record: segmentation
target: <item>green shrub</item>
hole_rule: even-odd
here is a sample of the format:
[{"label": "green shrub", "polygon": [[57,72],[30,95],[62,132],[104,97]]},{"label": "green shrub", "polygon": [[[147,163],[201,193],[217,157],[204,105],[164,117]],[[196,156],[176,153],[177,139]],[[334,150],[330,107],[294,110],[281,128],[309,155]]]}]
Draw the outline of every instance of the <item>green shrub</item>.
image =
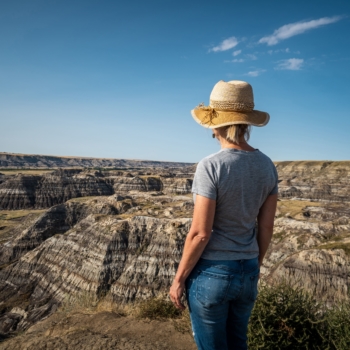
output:
[{"label": "green shrub", "polygon": [[331,309],[327,310],[325,317],[326,324],[325,325],[325,343],[329,345],[329,349],[333,349],[350,350],[350,302],[344,302],[339,305],[335,306]]},{"label": "green shrub", "polygon": [[344,303],[337,307],[327,308],[325,304],[317,302],[313,296],[302,290],[293,288],[290,284],[284,282],[280,284],[269,286],[265,285],[260,287],[257,300],[251,316],[248,333],[248,337],[249,349],[278,350],[298,349],[327,350],[350,350],[350,327],[349,322],[350,312],[349,303]]}]

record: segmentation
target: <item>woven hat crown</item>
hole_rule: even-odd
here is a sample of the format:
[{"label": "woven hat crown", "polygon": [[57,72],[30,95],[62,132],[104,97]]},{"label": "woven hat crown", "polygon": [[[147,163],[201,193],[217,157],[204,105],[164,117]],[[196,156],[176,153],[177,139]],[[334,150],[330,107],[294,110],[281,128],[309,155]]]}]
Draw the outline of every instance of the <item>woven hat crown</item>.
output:
[{"label": "woven hat crown", "polygon": [[210,98],[210,107],[218,110],[222,110],[242,112],[251,112],[254,108],[254,100],[252,87],[249,83],[242,81],[235,80],[227,82],[220,80],[214,87],[211,93]]},{"label": "woven hat crown", "polygon": [[226,82],[220,80],[214,87],[211,93],[209,106],[205,106],[203,102],[190,112],[197,123],[203,126],[211,129],[238,124],[247,124],[260,127],[266,125],[269,121],[270,117],[268,113],[254,109],[254,103],[253,90],[250,84],[246,82],[237,80]]}]

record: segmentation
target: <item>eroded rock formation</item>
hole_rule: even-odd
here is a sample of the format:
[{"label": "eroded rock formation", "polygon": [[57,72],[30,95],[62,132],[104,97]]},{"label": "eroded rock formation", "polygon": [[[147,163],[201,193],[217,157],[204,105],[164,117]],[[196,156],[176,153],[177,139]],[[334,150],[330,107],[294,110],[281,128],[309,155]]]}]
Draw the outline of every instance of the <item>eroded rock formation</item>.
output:
[{"label": "eroded rock formation", "polygon": [[28,168],[32,169],[45,168],[70,168],[74,167],[81,168],[106,168],[110,167],[125,168],[176,168],[189,166],[192,163],[178,162],[169,162],[145,160],[102,158],[76,157],[65,157],[41,155],[20,154],[0,152],[0,168]]},{"label": "eroded rock formation", "polygon": [[24,255],[15,263],[0,270],[0,293],[2,301],[0,305],[0,332],[5,333],[17,330],[22,330],[54,311],[67,296],[81,297],[85,292],[98,298],[110,292],[111,297],[119,302],[126,302],[153,296],[169,287],[179,261],[185,236],[189,229],[191,219],[159,219],[141,216],[136,216],[123,221],[112,215],[95,215],[91,214],[64,234],[56,235],[44,241],[40,246]]},{"label": "eroded rock formation", "polygon": [[292,198],[310,200],[349,201],[350,195],[350,161],[288,161],[284,162],[276,162],[276,166],[280,180],[279,189],[279,194],[281,198]]},{"label": "eroded rock formation", "polygon": [[72,201],[62,204],[54,206],[38,217],[24,223],[18,226],[13,230],[12,235],[14,239],[9,241],[0,248],[0,265],[10,263],[17,259],[27,252],[37,247],[47,239],[57,234],[65,233],[77,223],[86,217],[91,214],[120,214],[132,207],[132,201],[116,201],[112,199],[108,199],[101,198],[100,200]]},{"label": "eroded rock formation", "polygon": [[185,194],[190,193],[193,179],[189,178],[177,177],[175,173],[169,176],[163,175],[154,176],[150,175],[142,175],[120,172],[107,171],[105,174],[99,171],[77,170],[61,170],[39,176],[18,174],[18,175],[5,177],[0,185],[0,210],[9,210],[43,208],[48,208],[54,205],[61,204],[72,198],[92,196],[103,196],[115,194],[126,194],[132,191],[143,192],[155,191],[174,194]]},{"label": "eroded rock formation", "polygon": [[[106,296],[117,303],[126,303],[154,296],[167,290],[175,273],[180,257],[185,237],[190,227],[193,208],[192,197],[190,193],[194,168],[177,171],[146,169],[93,171],[89,170],[59,170],[41,175],[0,175],[0,234],[6,231],[6,237],[1,236],[0,257],[0,333],[9,333],[24,329],[53,312],[67,297],[78,298],[88,296],[98,299]],[[276,215],[274,236],[262,268],[262,278],[266,281],[285,278],[330,302],[348,297],[350,285],[350,221],[349,166],[348,162],[282,162],[277,164],[280,180],[280,198]],[[46,210],[22,211],[22,216],[11,216],[11,212],[4,209],[19,209],[46,208]]]}]

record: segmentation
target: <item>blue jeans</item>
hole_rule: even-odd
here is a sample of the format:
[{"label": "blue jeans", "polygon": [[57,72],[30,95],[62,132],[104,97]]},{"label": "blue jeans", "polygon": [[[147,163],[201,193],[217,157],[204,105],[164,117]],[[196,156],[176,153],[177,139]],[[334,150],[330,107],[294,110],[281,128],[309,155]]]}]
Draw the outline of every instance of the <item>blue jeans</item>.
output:
[{"label": "blue jeans", "polygon": [[200,259],[186,281],[186,293],[190,314],[194,338],[199,350],[210,350],[247,349],[247,332],[248,322],[258,293],[257,286],[259,275],[259,269],[258,258],[244,260],[210,260]]}]

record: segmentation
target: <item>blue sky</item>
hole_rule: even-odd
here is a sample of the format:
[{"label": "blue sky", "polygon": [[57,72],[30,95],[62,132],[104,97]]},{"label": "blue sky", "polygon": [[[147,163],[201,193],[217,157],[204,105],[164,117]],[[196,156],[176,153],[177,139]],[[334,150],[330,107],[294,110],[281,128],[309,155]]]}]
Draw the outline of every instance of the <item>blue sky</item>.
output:
[{"label": "blue sky", "polygon": [[271,121],[265,128],[253,128],[251,144],[276,160],[350,160],[350,1],[239,1],[155,1],[92,1],[12,0],[0,2],[0,151],[18,153],[145,159],[195,162],[219,149],[218,141],[211,139],[211,132],[195,123],[189,111],[201,102],[208,103],[210,93],[217,80],[245,80],[253,85],[256,109],[270,112]]}]

